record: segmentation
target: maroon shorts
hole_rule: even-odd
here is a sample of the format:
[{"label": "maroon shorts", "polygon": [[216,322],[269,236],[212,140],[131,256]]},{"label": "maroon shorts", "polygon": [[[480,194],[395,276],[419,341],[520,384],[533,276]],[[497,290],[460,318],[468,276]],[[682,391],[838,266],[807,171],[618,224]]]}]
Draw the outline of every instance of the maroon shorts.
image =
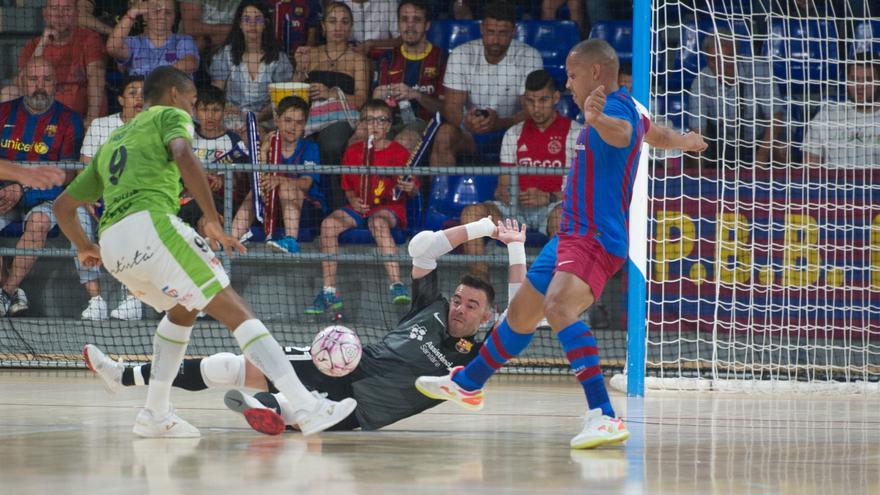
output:
[{"label": "maroon shorts", "polygon": [[564,234],[559,234],[555,270],[571,273],[590,285],[594,298],[598,301],[608,280],[623,266],[625,259],[613,255],[607,252],[603,245],[591,235],[583,236]]}]

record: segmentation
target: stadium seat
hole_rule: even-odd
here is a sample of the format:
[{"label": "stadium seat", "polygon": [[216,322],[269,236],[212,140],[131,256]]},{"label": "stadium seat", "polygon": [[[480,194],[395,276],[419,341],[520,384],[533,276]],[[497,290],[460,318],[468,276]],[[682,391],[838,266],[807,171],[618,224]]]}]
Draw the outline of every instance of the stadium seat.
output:
[{"label": "stadium seat", "polygon": [[874,61],[880,54],[880,20],[875,19],[864,21],[855,25],[853,39],[848,43],[847,52],[850,58],[854,58],[856,54],[870,53]]},{"label": "stadium seat", "polygon": [[632,27],[632,21],[602,21],[595,23],[592,27],[588,38],[595,39],[602,39],[606,41],[614,48],[621,62],[628,62],[632,60],[632,48],[633,44]]},{"label": "stadium seat", "polygon": [[769,42],[765,44],[764,54],[772,56],[774,76],[788,82],[782,86],[784,90],[795,96],[827,88],[828,83],[838,81],[838,64],[837,31],[834,23],[819,19],[775,19],[772,23]]},{"label": "stadium seat", "polygon": [[448,52],[454,48],[464,43],[477,39],[481,37],[480,28],[480,22],[472,20],[449,20],[445,21],[436,21],[432,22],[427,34],[427,38],[431,43]]},{"label": "stadium seat", "polygon": [[565,61],[570,49],[580,41],[580,34],[577,25],[571,21],[551,21],[530,20],[517,22],[516,39],[533,47],[540,52],[543,59],[544,67],[554,78],[560,88],[564,87],[566,77],[565,72]]},{"label": "stadium seat", "polygon": [[559,102],[556,107],[561,115],[572,120],[577,120],[582,122],[581,112],[575,103],[571,94],[566,92],[562,94]]},{"label": "stadium seat", "polygon": [[424,225],[427,230],[439,230],[445,228],[452,223],[457,223],[465,206],[491,200],[494,198],[494,193],[498,180],[496,176],[436,176],[432,179]]}]

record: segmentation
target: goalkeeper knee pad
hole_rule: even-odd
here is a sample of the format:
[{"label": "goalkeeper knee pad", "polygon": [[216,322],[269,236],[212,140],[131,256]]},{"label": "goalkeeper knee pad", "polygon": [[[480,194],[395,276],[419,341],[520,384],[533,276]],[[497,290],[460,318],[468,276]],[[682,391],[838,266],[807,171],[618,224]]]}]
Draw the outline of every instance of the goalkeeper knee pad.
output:
[{"label": "goalkeeper knee pad", "polygon": [[210,388],[231,388],[244,386],[246,369],[244,356],[225,352],[212,355],[202,360],[200,366],[202,377],[206,385]]}]

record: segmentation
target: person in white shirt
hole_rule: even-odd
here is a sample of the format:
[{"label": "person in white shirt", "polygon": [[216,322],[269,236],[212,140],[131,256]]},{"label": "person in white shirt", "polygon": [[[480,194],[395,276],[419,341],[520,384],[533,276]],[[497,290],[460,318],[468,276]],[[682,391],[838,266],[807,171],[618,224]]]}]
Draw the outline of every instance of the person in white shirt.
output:
[{"label": "person in white shirt", "polygon": [[[88,165],[99,149],[109,138],[111,133],[135,117],[143,109],[143,88],[144,78],[140,76],[131,76],[124,81],[118,101],[122,108],[122,112],[94,119],[86,132],[80,154],[80,161]],[[85,320],[107,320],[107,305],[101,296],[100,267],[83,267],[76,255],[74,258],[79,278],[90,298],[88,305],[82,313],[81,318]],[[137,298],[123,290],[123,299],[117,308],[111,312],[111,318],[125,320],[140,320],[142,316],[142,304]],[[97,217],[94,205],[77,209],[82,227],[94,242],[96,237]]]},{"label": "person in white shirt", "polygon": [[525,81],[529,73],[543,68],[543,61],[538,51],[524,43],[514,40],[516,11],[513,5],[496,1],[486,6],[486,14],[481,26],[482,38],[459,46],[450,53],[444,80],[444,100],[442,113],[447,122],[438,130],[431,157],[431,166],[455,165],[457,153],[497,153],[500,149],[505,129],[525,120],[526,116],[522,103]]},{"label": "person in white shirt", "polygon": [[847,72],[847,100],[840,102],[826,102],[808,125],[803,145],[804,161],[806,165],[823,165],[830,168],[874,168],[880,166],[880,94],[880,66],[869,58],[862,57],[849,64]]}]

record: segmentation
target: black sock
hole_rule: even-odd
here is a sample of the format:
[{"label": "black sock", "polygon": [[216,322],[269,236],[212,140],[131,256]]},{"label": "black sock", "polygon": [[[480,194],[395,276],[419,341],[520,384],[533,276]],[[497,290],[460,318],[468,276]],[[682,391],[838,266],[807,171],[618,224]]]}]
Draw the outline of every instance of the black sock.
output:
[{"label": "black sock", "polygon": [[[197,359],[185,359],[181,365],[178,372],[173,381],[172,386],[191,391],[197,391],[204,390],[208,388],[202,377],[200,368],[201,358]],[[122,383],[125,386],[134,386],[134,368],[127,368],[123,370]],[[140,367],[141,374],[143,378],[144,384],[149,385],[150,377],[151,363],[147,363]]]},{"label": "black sock", "polygon": [[135,386],[134,377],[134,368],[126,367],[123,371],[122,377],[121,381],[123,386]]}]

